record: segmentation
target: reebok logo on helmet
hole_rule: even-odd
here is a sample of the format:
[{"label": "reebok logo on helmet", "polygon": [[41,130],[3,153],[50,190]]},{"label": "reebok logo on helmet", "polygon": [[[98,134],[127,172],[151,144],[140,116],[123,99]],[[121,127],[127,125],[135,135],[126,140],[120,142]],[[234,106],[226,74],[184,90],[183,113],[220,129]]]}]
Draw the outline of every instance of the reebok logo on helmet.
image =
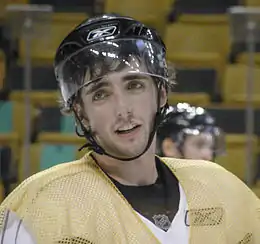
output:
[{"label": "reebok logo on helmet", "polygon": [[112,36],[115,32],[117,28],[117,26],[105,26],[107,27],[103,27],[90,31],[87,37],[87,41],[92,41],[96,39],[102,38],[103,37]]}]

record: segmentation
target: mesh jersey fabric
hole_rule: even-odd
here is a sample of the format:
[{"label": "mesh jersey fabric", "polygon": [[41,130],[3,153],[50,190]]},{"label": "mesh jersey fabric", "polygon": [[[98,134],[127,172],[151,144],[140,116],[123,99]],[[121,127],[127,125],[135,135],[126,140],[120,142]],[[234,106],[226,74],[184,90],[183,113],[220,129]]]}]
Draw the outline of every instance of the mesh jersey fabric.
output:
[{"label": "mesh jersey fabric", "polygon": [[[138,244],[149,243],[160,243],[146,226],[106,175],[101,170],[88,153],[80,160],[59,165],[34,175],[23,182],[7,197],[1,205],[0,226],[0,233],[3,232],[6,210],[11,210],[21,218],[31,232],[37,244],[103,244],[113,244],[122,243]],[[188,206],[185,222],[190,228],[189,243],[194,244],[208,243],[215,244],[260,244],[260,201],[250,189],[236,177],[221,167],[213,163],[202,161],[162,158],[163,162],[169,167],[178,179],[186,195]]]}]

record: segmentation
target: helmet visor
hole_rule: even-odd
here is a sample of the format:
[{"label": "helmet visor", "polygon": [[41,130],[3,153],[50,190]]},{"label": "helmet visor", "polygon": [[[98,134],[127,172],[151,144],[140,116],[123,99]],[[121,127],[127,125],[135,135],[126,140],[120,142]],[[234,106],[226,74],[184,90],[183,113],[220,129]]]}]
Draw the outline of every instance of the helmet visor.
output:
[{"label": "helmet visor", "polygon": [[55,70],[56,76],[59,83],[64,106],[68,108],[72,105],[73,98],[83,86],[85,86],[93,82],[103,78],[111,73],[125,69],[131,73],[143,73],[161,79],[166,82],[168,79],[167,69],[163,49],[157,44],[143,40],[135,39],[121,39],[123,40],[110,41],[94,44],[83,49],[79,52],[70,57],[59,65]]}]

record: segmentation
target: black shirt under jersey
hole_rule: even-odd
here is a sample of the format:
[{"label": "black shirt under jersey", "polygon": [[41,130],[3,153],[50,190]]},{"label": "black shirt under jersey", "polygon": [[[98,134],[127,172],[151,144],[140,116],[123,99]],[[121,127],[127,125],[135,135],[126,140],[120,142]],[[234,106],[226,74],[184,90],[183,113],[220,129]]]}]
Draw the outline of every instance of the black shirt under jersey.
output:
[{"label": "black shirt under jersey", "polygon": [[163,163],[156,157],[156,166],[158,173],[158,177],[155,183],[150,185],[140,186],[131,186],[123,185],[111,178],[115,185],[131,205],[136,211],[156,225],[163,230],[166,231],[170,228],[171,223],[177,212],[179,207],[180,197],[179,184],[177,179],[167,166]]}]

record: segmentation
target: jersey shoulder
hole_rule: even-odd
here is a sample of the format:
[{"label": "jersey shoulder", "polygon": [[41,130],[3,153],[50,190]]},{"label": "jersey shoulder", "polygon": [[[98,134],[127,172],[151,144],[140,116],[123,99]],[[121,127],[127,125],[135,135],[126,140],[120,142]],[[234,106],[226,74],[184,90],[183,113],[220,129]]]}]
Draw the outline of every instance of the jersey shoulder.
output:
[{"label": "jersey shoulder", "polygon": [[[162,161],[173,171],[177,178],[184,182],[188,182],[191,184],[196,184],[199,186],[203,186],[221,195],[227,195],[227,196],[231,194],[240,198],[246,198],[253,199],[258,201],[259,200],[249,187],[240,179],[235,175],[223,167],[213,162],[200,160],[174,159],[176,158],[161,158]],[[189,185],[188,183],[185,185]]]},{"label": "jersey shoulder", "polygon": [[15,211],[23,202],[31,201],[41,193],[42,193],[47,189],[54,185],[57,186],[62,182],[66,182],[70,181],[78,175],[82,174],[82,173],[86,174],[91,173],[92,169],[91,164],[88,163],[84,156],[82,159],[70,162],[63,163],[52,167],[48,169],[35,174],[31,176],[25,180],[15,189],[11,192],[1,204],[1,208],[8,208]]},{"label": "jersey shoulder", "polygon": [[159,158],[165,163],[170,166],[177,170],[186,169],[192,168],[193,169],[210,170],[214,170],[227,171],[223,167],[213,162],[209,161],[201,160],[187,159],[183,159],[164,157]]}]

